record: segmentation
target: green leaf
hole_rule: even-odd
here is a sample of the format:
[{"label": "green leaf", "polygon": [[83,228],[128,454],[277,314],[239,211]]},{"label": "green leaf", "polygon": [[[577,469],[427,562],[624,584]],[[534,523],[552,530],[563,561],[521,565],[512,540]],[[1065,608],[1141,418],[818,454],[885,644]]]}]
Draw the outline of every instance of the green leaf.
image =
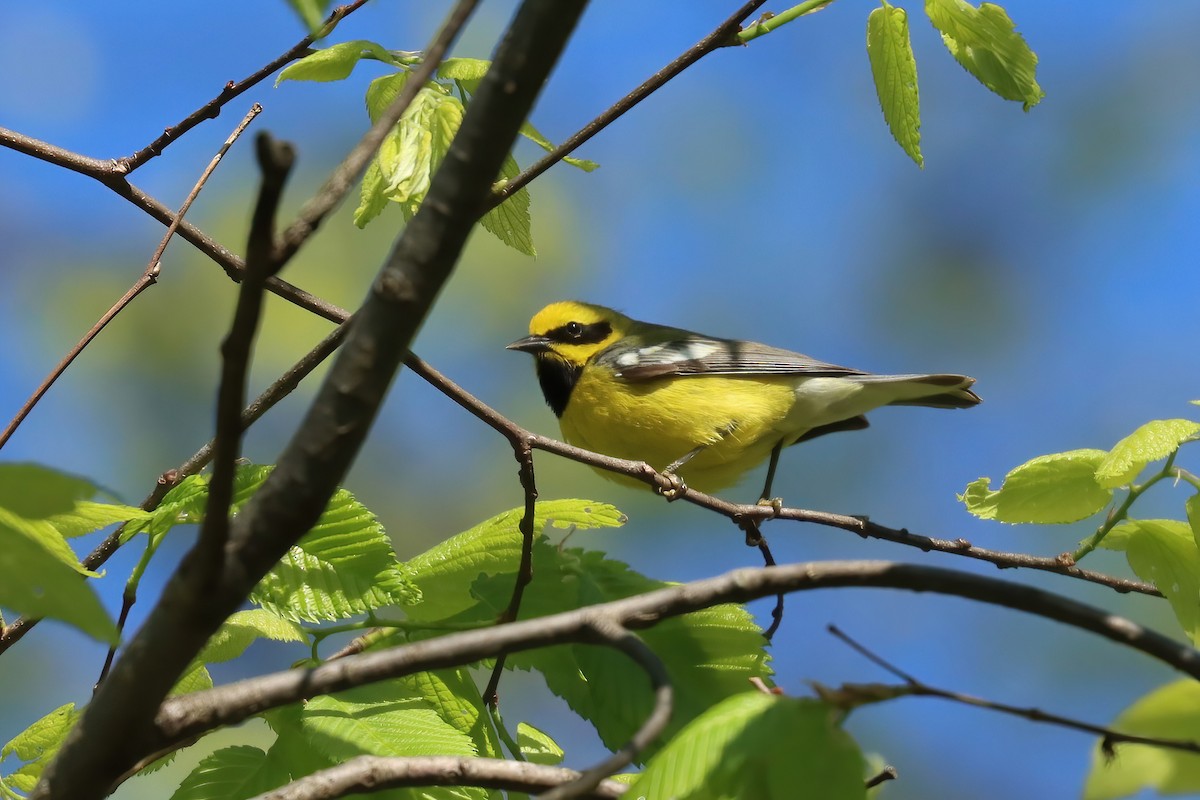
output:
[{"label": "green leaf", "polygon": [[[440,755],[474,756],[478,754],[473,738],[442,716],[438,697],[429,698],[422,695],[421,680],[393,680],[309,700],[300,715],[302,729],[309,744],[334,761],[341,762],[358,755],[405,756]],[[476,800],[501,797],[498,793],[475,787],[445,787],[438,790],[437,799]],[[386,798],[424,798],[430,796],[418,789],[406,789],[387,793]]]},{"label": "green leaf", "polygon": [[1037,457],[1007,473],[1000,490],[989,490],[990,479],[985,477],[972,482],[958,498],[971,514],[983,519],[991,519],[1007,523],[1066,523],[1083,519],[1101,510],[1111,501],[1112,491],[1096,482],[1095,470],[1108,454],[1100,450],[1081,449]]},{"label": "green leaf", "polygon": [[1193,538],[1196,543],[1198,548],[1200,548],[1200,494],[1194,494],[1185,503],[1186,515],[1192,532]]},{"label": "green leaf", "polygon": [[564,750],[547,734],[526,722],[519,722],[517,728],[517,740],[520,751],[526,760],[532,763],[551,766],[556,766],[564,760]]},{"label": "green leaf", "polygon": [[[315,525],[258,584],[251,594],[250,600],[284,619],[299,621],[339,620],[389,605],[414,605],[419,602],[419,592],[401,570],[388,536],[373,514],[344,489],[339,489]],[[263,467],[246,467],[241,472]]]},{"label": "green leaf", "polygon": [[758,800],[793,800],[802,787],[818,787],[821,800],[860,800],[866,796],[863,778],[863,759],[856,744],[836,723],[840,713],[815,700],[783,697],[748,691],[720,702],[686,727],[656,755],[626,793],[631,797],[724,800],[728,798],[754,798]]},{"label": "green leaf", "polygon": [[[406,610],[412,618],[426,621],[447,619],[476,604],[466,590],[479,575],[515,574],[519,564],[522,541],[519,525],[525,509],[516,508],[502,513],[442,542],[405,563],[406,571],[422,593],[422,605]],[[627,521],[625,515],[609,504],[581,499],[536,502],[533,529],[538,538],[545,536],[547,528],[563,530],[619,527]]]},{"label": "green leaf", "polygon": [[[50,617],[68,623],[94,638],[114,645],[120,640],[117,629],[92,587],[80,575],[89,574],[75,559],[68,546],[47,523],[36,537],[24,529],[29,526],[13,527],[0,517],[0,576],[0,605],[32,618]],[[74,566],[64,563],[66,556],[74,560]]]},{"label": "green leaf", "polygon": [[325,15],[334,0],[287,0],[288,3],[298,15],[310,33],[314,34],[318,32],[323,24]]},{"label": "green leaf", "polygon": [[868,17],[867,36],[867,52],[878,98],[886,122],[895,140],[919,167],[923,167],[923,156],[920,150],[920,114],[916,64],[913,54],[905,9],[892,7],[884,0],[882,7],[874,9]]},{"label": "green leaf", "polygon": [[213,688],[214,684],[210,674],[202,662],[195,660],[189,665],[187,669],[170,691],[171,696],[186,694]]},{"label": "green leaf", "polygon": [[387,49],[376,43],[368,40],[354,40],[333,45],[315,52],[294,62],[281,72],[276,81],[276,86],[287,80],[328,82],[342,80],[349,76],[359,61],[366,57],[370,57],[391,65],[397,65],[397,61]]},{"label": "green leaf", "polygon": [[[745,691],[750,677],[767,678],[771,675],[762,632],[744,606],[726,604],[671,619],[638,634],[663,661],[675,687],[674,709],[668,735],[719,701]],[[624,744],[650,713],[653,705],[652,689],[646,674],[618,650],[591,645],[573,644],[511,654],[506,662],[513,667],[540,671],[551,691],[564,699],[575,712],[592,722],[605,745],[614,750]],[[561,549],[539,540],[534,546],[534,582],[526,589],[521,609],[521,618],[538,617],[647,592],[670,585],[644,576],[598,553],[573,548]],[[473,592],[484,601],[479,610],[483,619],[494,618],[508,603],[515,576],[508,574],[477,580]]]},{"label": "green leaf", "polygon": [[[481,218],[480,223],[483,228],[494,235],[503,243],[528,256],[536,256],[536,250],[532,239],[530,205],[530,197],[527,187],[523,187],[496,207],[490,210]],[[498,189],[519,174],[520,168],[511,155],[505,159],[501,169],[501,179],[494,188]]]},{"label": "green leaf", "polygon": [[1185,419],[1166,419],[1147,422],[1116,444],[1105,459],[1097,466],[1096,475],[1100,485],[1111,488],[1128,484],[1151,462],[1165,459],[1176,451],[1180,445],[1200,434],[1200,423]]},{"label": "green leaf", "polygon": [[977,8],[962,0],[925,0],[925,11],[935,28],[941,32],[944,44],[956,60],[990,90],[1007,100],[1020,101],[1026,111],[1038,104],[1045,94],[1036,81],[1037,56],[1015,30],[1015,25],[1001,6],[986,2]]},{"label": "green leaf", "polygon": [[1100,543],[1101,547],[1124,552],[1131,567],[1141,579],[1153,583],[1166,597],[1183,629],[1194,645],[1200,643],[1200,552],[1189,525],[1179,520],[1160,519],[1156,520],[1129,520],[1114,527]]},{"label": "green leaf", "polygon": [[197,658],[204,663],[212,663],[228,661],[240,656],[251,643],[260,637],[277,641],[308,642],[308,636],[298,624],[262,609],[251,609],[237,612],[230,616],[210,639]]},{"label": "green leaf", "polygon": [[122,544],[126,543],[138,533],[145,531],[154,536],[163,535],[176,525],[185,524],[197,524],[202,522],[208,495],[208,486],[206,477],[199,475],[192,475],[185,478],[168,492],[158,506],[152,513],[150,520],[135,520],[126,527],[121,538]]},{"label": "green leaf", "polygon": [[268,759],[267,753],[256,747],[245,745],[237,745],[217,750],[205,757],[182,782],[170,800],[245,800],[276,788],[289,781],[289,775]]},{"label": "green leaf", "polygon": [[355,210],[353,220],[355,225],[361,229],[369,222],[379,215],[386,208],[389,201],[385,191],[386,183],[377,161],[373,160],[368,166],[364,174],[360,189],[360,204]]},{"label": "green leaf", "polygon": [[491,64],[488,60],[469,58],[454,57],[445,59],[439,66],[436,72],[438,78],[446,80],[454,80],[477,81],[484,77]]},{"label": "green leaf", "polygon": [[[519,133],[530,141],[537,145],[547,152],[552,152],[556,146],[537,130],[530,122],[526,121],[520,128]],[[567,156],[561,159],[566,163],[576,167],[586,172],[592,172],[600,166],[597,162]]]},{"label": "green leaf", "polygon": [[[1084,800],[1114,800],[1135,794],[1145,788],[1154,789],[1162,796],[1200,793],[1200,756],[1176,750],[1137,744],[1116,744],[1116,758],[1107,758],[1099,742],[1093,752],[1092,763],[1083,793]],[[1123,733],[1148,737],[1195,741],[1200,727],[1200,682],[1184,679],[1163,686],[1144,696],[1120,714],[1109,727]]]},{"label": "green leaf", "polygon": [[401,92],[411,74],[406,70],[374,79],[369,85],[366,94],[366,105],[371,122],[375,123]]},{"label": "green leaf", "polygon": [[444,157],[461,121],[464,111],[461,101],[438,86],[430,84],[419,91],[392,132],[385,139],[376,158],[384,183],[384,192],[388,199],[399,204],[406,219],[412,219],[427,193],[432,175]]},{"label": "green leaf", "polygon": [[24,793],[30,792],[39,779],[44,768],[53,758],[81,713],[76,711],[74,702],[59,707],[35,722],[0,748],[0,763],[12,755],[24,763],[0,784],[1,789],[5,784]]}]

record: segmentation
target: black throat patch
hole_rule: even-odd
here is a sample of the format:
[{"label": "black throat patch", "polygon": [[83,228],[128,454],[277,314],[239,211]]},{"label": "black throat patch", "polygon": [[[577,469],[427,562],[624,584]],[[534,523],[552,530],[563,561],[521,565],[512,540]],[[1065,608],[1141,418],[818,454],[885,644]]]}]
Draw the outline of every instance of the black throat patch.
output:
[{"label": "black throat patch", "polygon": [[573,365],[559,358],[547,355],[542,355],[536,358],[536,372],[546,402],[556,416],[561,418],[569,401],[572,390],[578,381],[583,369],[582,365]]}]

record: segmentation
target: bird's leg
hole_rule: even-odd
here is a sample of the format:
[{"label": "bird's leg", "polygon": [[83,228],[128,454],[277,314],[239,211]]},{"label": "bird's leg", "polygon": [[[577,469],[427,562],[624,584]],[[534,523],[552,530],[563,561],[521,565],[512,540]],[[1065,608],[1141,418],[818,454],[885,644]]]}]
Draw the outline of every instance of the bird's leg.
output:
[{"label": "bird's leg", "polygon": [[659,493],[670,502],[680,498],[686,491],[686,485],[676,472],[708,446],[707,444],[700,444],[664,468],[661,472],[671,484],[670,488],[660,489]]},{"label": "bird's leg", "polygon": [[771,498],[771,491],[784,441],[780,440],[771,451],[770,459],[765,482],[762,492],[758,501],[759,505],[771,506],[777,514],[782,506],[782,499],[778,497]]}]

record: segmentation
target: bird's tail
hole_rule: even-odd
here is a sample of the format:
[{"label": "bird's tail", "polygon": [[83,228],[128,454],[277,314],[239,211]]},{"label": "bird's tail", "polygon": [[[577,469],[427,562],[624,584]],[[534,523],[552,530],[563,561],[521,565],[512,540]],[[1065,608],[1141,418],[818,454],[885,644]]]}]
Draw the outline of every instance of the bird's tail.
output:
[{"label": "bird's tail", "polygon": [[969,388],[976,382],[973,378],[961,375],[947,374],[909,374],[905,375],[871,375],[855,376],[859,382],[887,387],[887,392],[895,397],[885,404],[942,408],[966,408],[979,404],[982,399]]}]

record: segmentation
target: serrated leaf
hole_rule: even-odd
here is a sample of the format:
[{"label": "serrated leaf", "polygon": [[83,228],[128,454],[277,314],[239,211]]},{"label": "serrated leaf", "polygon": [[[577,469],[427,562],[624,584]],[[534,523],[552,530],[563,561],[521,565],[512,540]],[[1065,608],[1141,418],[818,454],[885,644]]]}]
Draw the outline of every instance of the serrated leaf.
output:
[{"label": "serrated leaf", "polygon": [[1200,423],[1185,419],[1166,419],[1147,422],[1116,444],[1105,459],[1097,466],[1096,474],[1099,484],[1109,488],[1129,484],[1149,463],[1164,459],[1176,451],[1182,443],[1194,438],[1200,433]]},{"label": "serrated leaf", "polygon": [[866,796],[863,774],[863,758],[855,742],[836,723],[838,712],[817,701],[749,692],[729,698],[705,712],[670,741],[632,784],[627,794],[634,797],[721,800],[729,798],[754,798],[758,800],[793,800],[800,787],[819,787],[822,800],[860,800]]},{"label": "serrated leaf", "polygon": [[1194,645],[1200,643],[1200,552],[1189,525],[1179,520],[1160,519],[1156,520],[1129,520],[1116,525],[1100,543],[1101,547],[1125,552],[1129,565],[1141,579],[1152,583],[1164,594],[1183,629]]},{"label": "serrated leaf", "polygon": [[[532,239],[530,205],[530,197],[527,187],[523,187],[498,206],[490,210],[481,218],[480,223],[483,228],[494,235],[503,243],[528,256],[536,256],[536,250]],[[501,169],[501,179],[494,188],[501,188],[503,184],[517,176],[521,170],[511,155],[505,159]]]},{"label": "serrated leaf", "polygon": [[74,702],[57,708],[35,722],[0,748],[0,762],[13,755],[23,763],[7,780],[12,788],[26,793],[32,790],[45,767],[53,758],[81,713],[76,710]]},{"label": "serrated leaf", "polygon": [[920,117],[917,75],[905,10],[891,6],[884,0],[882,7],[874,9],[868,17],[867,36],[867,52],[878,98],[886,122],[895,140],[919,167],[923,167],[923,156],[920,150]]},{"label": "serrated leaf", "polygon": [[431,177],[445,155],[462,119],[464,111],[461,101],[437,85],[429,84],[419,91],[391,134],[384,141],[376,158],[384,183],[384,191],[389,200],[398,203],[407,220],[414,216],[429,188]]},{"label": "serrated leaf", "polygon": [[[442,717],[434,702],[419,695],[415,682],[397,679],[313,699],[307,702],[300,715],[301,726],[308,742],[326,756],[338,762],[364,754],[391,756],[453,755],[477,756],[476,746],[471,737]],[[500,797],[477,787],[445,787],[438,789],[437,797],[471,800]],[[388,798],[416,798],[427,796],[417,789],[405,789],[387,793]]]},{"label": "serrated leaf", "polygon": [[168,492],[148,520],[136,520],[127,525],[121,538],[122,544],[126,543],[138,533],[145,531],[152,536],[163,535],[176,525],[185,524],[196,524],[202,522],[208,495],[208,487],[207,478],[202,475],[192,475],[186,477]]},{"label": "serrated leaf", "polygon": [[[727,604],[673,618],[638,634],[664,662],[675,689],[674,709],[668,735],[722,699],[745,691],[750,677],[767,678],[771,675],[762,632],[744,606]],[[510,654],[507,663],[517,668],[538,670],[550,689],[595,727],[603,742],[612,749],[622,746],[647,717],[653,705],[653,692],[645,673],[621,653],[610,648],[576,644]],[[561,549],[539,540],[534,546],[534,583],[526,589],[521,609],[521,618],[538,617],[647,592],[670,585],[644,576],[620,562],[603,558],[603,554],[573,548]],[[478,611],[483,619],[492,618],[507,606],[515,576],[507,574],[479,579],[472,590],[483,601]]]},{"label": "serrated leaf", "polygon": [[308,642],[308,636],[298,624],[262,609],[250,609],[236,612],[228,618],[210,639],[197,658],[204,663],[213,663],[231,660],[240,656],[253,641],[262,637],[277,641]]},{"label": "serrated leaf", "polygon": [[366,105],[369,117],[373,124],[377,121],[400,93],[410,77],[410,73],[406,71],[401,71],[374,79],[368,86],[365,98]]},{"label": "serrated leaf", "polygon": [[367,40],[354,40],[333,45],[316,51],[292,63],[279,74],[275,84],[277,86],[287,80],[330,82],[344,79],[350,75],[357,63],[365,57],[372,57],[387,64],[396,65],[396,60],[388,50],[377,43]]},{"label": "serrated leaf", "polygon": [[[537,145],[547,152],[552,152],[556,146],[551,142],[529,122],[525,121],[518,132],[530,141]],[[586,172],[592,172],[600,166],[597,162],[568,156],[563,158],[563,162],[576,167]]]},{"label": "serrated leaf", "polygon": [[220,749],[203,758],[171,796],[171,800],[245,800],[281,786],[289,780],[289,775],[268,759],[267,753],[257,747],[246,745],[238,745]]},{"label": "serrated leaf", "polygon": [[925,11],[935,28],[941,32],[944,44],[956,60],[983,85],[1005,99],[1022,102],[1026,112],[1046,96],[1036,81],[1037,56],[1015,30],[1015,25],[1001,6],[985,2],[977,8],[962,0],[925,0]]},{"label": "serrated leaf", "polygon": [[386,183],[377,161],[373,160],[368,166],[364,174],[360,189],[360,204],[355,210],[353,220],[355,225],[361,229],[369,222],[379,215],[386,208],[389,201],[385,191]]},{"label": "serrated leaf", "polygon": [[[519,525],[525,509],[515,508],[497,515],[462,533],[448,539],[405,563],[406,572],[422,593],[423,601],[420,606],[407,610],[412,618],[426,621],[445,619],[460,613],[475,603],[467,591],[476,577],[502,573],[515,574],[519,564],[522,541]],[[626,517],[617,509],[609,504],[579,499],[536,502],[533,529],[538,538],[544,536],[547,529],[583,529],[617,527],[624,524]]]},{"label": "serrated leaf", "polygon": [[299,621],[339,620],[386,606],[419,603],[419,592],[402,572],[388,536],[374,516],[346,490],[339,488],[315,525],[258,584],[251,594],[251,601],[284,618]]},{"label": "serrated leaf", "polygon": [[520,751],[527,761],[532,763],[550,766],[555,766],[562,763],[565,754],[563,750],[548,734],[525,722],[519,722],[517,728],[517,740]]},{"label": "serrated leaf", "polygon": [[[1144,789],[1155,789],[1162,796],[1200,793],[1200,756],[1176,750],[1136,744],[1117,744],[1115,758],[1107,758],[1099,742],[1093,752],[1092,763],[1083,793],[1084,800],[1113,800],[1133,795]],[[1163,686],[1142,697],[1119,715],[1109,727],[1123,733],[1148,737],[1195,741],[1200,727],[1200,682],[1184,679]]]},{"label": "serrated leaf", "polygon": [[1015,468],[1007,474],[1000,489],[990,490],[990,478],[981,478],[969,484],[958,498],[972,514],[982,519],[992,519],[1006,523],[1066,523],[1083,519],[1101,510],[1111,501],[1112,491],[1096,482],[1095,471],[1107,454],[1102,450],[1082,449],[1037,457]]},{"label": "serrated leaf", "polygon": [[436,72],[437,77],[446,80],[456,80],[477,81],[483,78],[491,65],[491,61],[471,58],[454,57],[445,59],[439,66]]}]

